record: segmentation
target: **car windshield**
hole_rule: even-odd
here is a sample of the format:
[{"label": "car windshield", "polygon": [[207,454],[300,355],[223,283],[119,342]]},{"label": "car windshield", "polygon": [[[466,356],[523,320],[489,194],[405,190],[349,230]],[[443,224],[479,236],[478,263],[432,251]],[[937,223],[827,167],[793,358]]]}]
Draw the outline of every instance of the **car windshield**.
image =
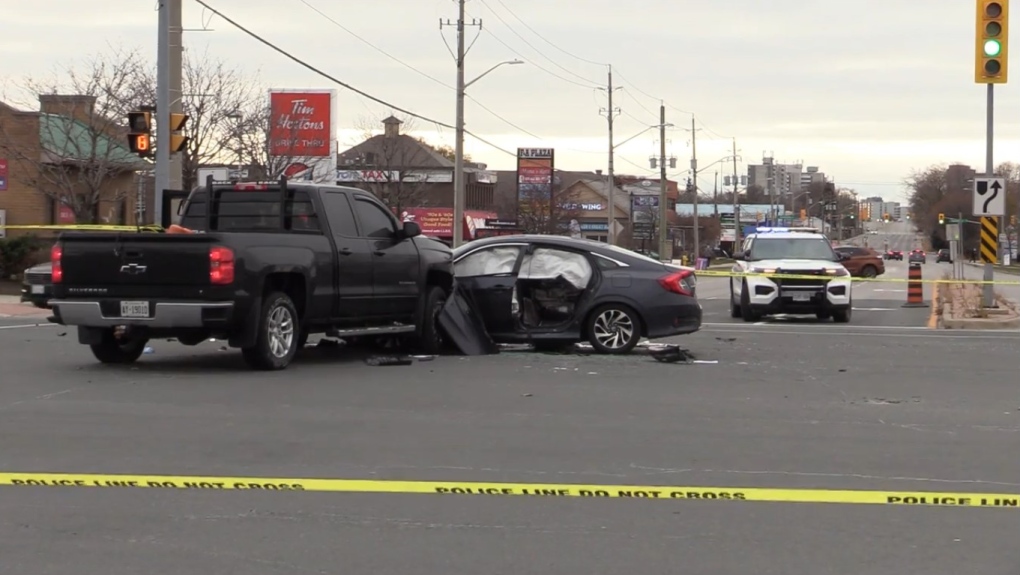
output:
[{"label": "car windshield", "polygon": [[823,238],[763,238],[759,237],[753,241],[749,260],[754,261],[781,259],[800,259],[836,261],[837,257],[828,241]]}]

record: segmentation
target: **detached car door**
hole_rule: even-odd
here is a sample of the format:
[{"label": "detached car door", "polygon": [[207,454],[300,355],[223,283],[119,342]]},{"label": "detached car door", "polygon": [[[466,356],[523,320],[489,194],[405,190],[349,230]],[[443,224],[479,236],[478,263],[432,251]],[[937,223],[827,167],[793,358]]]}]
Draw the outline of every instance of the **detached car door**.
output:
[{"label": "detached car door", "polygon": [[469,291],[482,317],[488,332],[493,335],[516,332],[516,311],[514,307],[514,292],[522,255],[527,247],[527,243],[513,242],[485,246],[467,253],[455,261],[455,275],[457,283]]}]

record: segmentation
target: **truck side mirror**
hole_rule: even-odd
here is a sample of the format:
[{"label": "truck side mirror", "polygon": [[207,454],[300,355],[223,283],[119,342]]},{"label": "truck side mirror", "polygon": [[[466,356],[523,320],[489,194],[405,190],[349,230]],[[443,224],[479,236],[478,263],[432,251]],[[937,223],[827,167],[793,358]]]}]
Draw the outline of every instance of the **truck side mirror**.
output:
[{"label": "truck side mirror", "polygon": [[408,221],[403,223],[402,232],[402,236],[406,239],[415,237],[421,235],[422,231],[418,223],[412,221]]}]

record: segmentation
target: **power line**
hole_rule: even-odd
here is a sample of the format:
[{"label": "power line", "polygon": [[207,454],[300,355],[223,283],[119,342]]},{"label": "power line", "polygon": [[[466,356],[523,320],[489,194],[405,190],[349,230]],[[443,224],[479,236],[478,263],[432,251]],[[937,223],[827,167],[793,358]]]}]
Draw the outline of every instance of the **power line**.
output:
[{"label": "power line", "polygon": [[582,62],[594,65],[603,66],[607,66],[607,63],[601,63],[578,56],[566,50],[547,39],[533,28],[525,21],[518,16],[501,0],[494,0],[501,6],[512,16],[526,28],[542,40],[560,52],[570,57]]},{"label": "power line", "polygon": [[565,77],[550,70],[536,63],[530,58],[525,56],[494,34],[490,30],[486,30],[489,36],[505,47],[512,53],[521,59],[543,72],[562,81],[588,89],[598,87],[591,83],[585,84]]},{"label": "power line", "polygon": [[402,60],[396,57],[362,37],[340,23],[306,0],[297,0],[348,34],[386,57],[420,75],[452,91],[454,87]]},{"label": "power line", "polygon": [[[394,110],[415,118],[449,129],[455,129],[454,126],[411,111],[365,92],[354,87],[348,83],[342,81],[285,50],[235,21],[203,0],[194,0],[199,4],[234,27],[255,40],[292,61],[314,73],[365,98]],[[517,153],[505,149],[465,129],[465,134],[497,150],[516,157]]]},{"label": "power line", "polygon": [[497,18],[507,29],[543,58],[547,60],[556,67],[573,76],[585,82],[589,83],[588,87],[594,83],[590,79],[580,75],[566,68],[551,58],[545,55],[542,51],[537,48],[519,33],[508,23],[491,7],[487,4],[485,0],[479,0],[482,5],[491,12],[493,16]]}]

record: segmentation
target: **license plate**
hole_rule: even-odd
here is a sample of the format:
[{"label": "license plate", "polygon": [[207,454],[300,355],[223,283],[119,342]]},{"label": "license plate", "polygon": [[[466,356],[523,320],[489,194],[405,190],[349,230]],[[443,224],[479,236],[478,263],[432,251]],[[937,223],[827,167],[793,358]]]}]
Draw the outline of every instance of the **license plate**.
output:
[{"label": "license plate", "polygon": [[811,293],[799,293],[795,292],[791,294],[791,296],[793,301],[798,302],[806,302],[811,300]]},{"label": "license plate", "polygon": [[35,285],[31,286],[31,293],[34,294],[44,294],[45,292],[45,286],[39,285]]},{"label": "license plate", "polygon": [[120,303],[120,316],[126,318],[149,318],[149,302],[145,301],[124,301]]}]

